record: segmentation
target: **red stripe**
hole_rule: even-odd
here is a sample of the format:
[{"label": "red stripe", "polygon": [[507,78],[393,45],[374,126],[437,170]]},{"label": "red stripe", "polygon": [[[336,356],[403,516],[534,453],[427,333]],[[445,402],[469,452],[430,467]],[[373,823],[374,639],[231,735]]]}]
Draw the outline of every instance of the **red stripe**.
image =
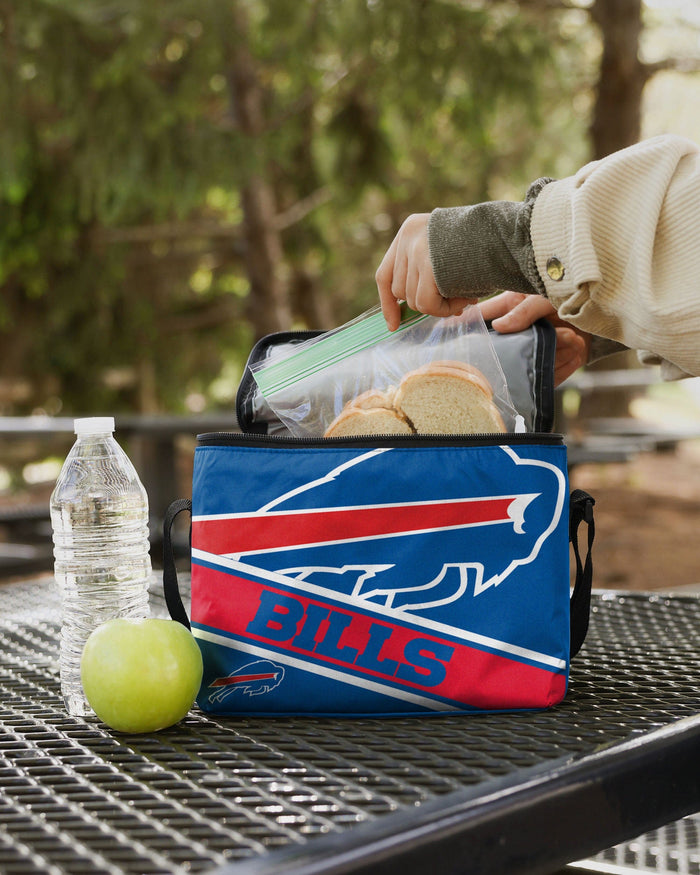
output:
[{"label": "red stripe", "polygon": [[[507,655],[481,650],[467,643],[445,638],[429,630],[419,632],[398,620],[373,617],[351,608],[334,608],[353,617],[353,622],[342,634],[339,645],[362,650],[367,641],[369,628],[374,621],[393,628],[393,633],[380,652],[381,658],[401,662],[406,641],[418,637],[424,641],[444,642],[455,648],[444,679],[438,686],[423,686],[419,683],[403,682],[404,688],[440,696],[453,703],[488,710],[550,707],[562,700],[566,691],[566,674],[562,671],[535,666]],[[192,622],[226,631],[264,646],[268,642],[292,655],[312,659],[316,664],[309,662],[309,670],[322,675],[324,662],[329,666],[377,680],[395,680],[376,671],[365,669],[314,653],[313,657],[294,645],[293,638],[286,642],[270,642],[247,634],[246,627],[256,614],[262,589],[276,589],[260,582],[194,564],[192,570]],[[306,607],[311,604],[322,605],[321,601],[295,593],[294,597]],[[346,696],[343,685],[338,686],[338,700],[342,702]]]},{"label": "red stripe", "polygon": [[313,544],[347,541],[421,531],[509,521],[508,509],[515,496],[483,499],[470,499],[452,502],[433,502],[414,505],[384,505],[376,507],[359,507],[288,512],[273,512],[217,519],[193,521],[193,547],[219,555],[229,553],[241,554],[296,547]]},{"label": "red stripe", "polygon": [[232,685],[242,683],[248,683],[254,681],[258,681],[277,678],[277,673],[273,672],[268,673],[262,673],[246,675],[235,675],[216,679],[208,686],[212,687],[216,687]]}]

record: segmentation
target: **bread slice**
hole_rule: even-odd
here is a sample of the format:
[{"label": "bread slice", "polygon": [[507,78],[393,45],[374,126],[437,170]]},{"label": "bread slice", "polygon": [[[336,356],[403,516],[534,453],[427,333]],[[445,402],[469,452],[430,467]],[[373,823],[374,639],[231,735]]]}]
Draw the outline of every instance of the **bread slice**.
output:
[{"label": "bread slice", "polygon": [[380,408],[393,410],[393,399],[397,388],[393,386],[389,386],[386,390],[372,389],[368,390],[360,394],[346,405],[346,409],[350,407],[367,409]]},{"label": "bread slice", "polygon": [[395,405],[407,418],[417,433],[435,434],[505,433],[505,426],[498,410],[484,389],[485,378],[480,379],[464,370],[447,367],[412,371],[404,377],[397,389],[394,401]]},{"label": "bread slice", "polygon": [[428,363],[405,375],[398,387],[391,386],[384,390],[371,389],[350,400],[325,432],[324,437],[339,437],[357,435],[438,434],[503,433],[506,429],[499,412],[492,400],[493,391],[486,377],[476,368],[463,362],[442,360]]},{"label": "bread slice", "polygon": [[493,396],[493,391],[489,382],[483,373],[477,368],[464,362],[453,360],[436,360],[417,368],[415,372],[441,374],[445,373],[471,377],[484,392],[490,400]]},{"label": "bread slice", "polygon": [[410,434],[414,432],[410,425],[398,410],[379,407],[368,408],[356,407],[351,404],[345,407],[325,431],[324,437],[337,437],[357,435],[373,435]]}]

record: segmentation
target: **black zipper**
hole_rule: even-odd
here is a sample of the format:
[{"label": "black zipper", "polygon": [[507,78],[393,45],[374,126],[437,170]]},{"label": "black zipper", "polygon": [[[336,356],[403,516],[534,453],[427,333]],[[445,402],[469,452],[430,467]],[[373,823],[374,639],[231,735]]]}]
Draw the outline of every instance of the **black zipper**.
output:
[{"label": "black zipper", "polygon": [[267,423],[255,423],[253,402],[259,391],[251,370],[251,366],[263,360],[271,347],[287,343],[300,343],[322,334],[321,330],[288,330],[274,333],[263,337],[255,343],[248,357],[242,378],[236,395],[236,406],[237,422],[244,424],[249,424],[246,429],[250,434],[265,434],[267,427]]},{"label": "black zipper", "polygon": [[211,432],[197,435],[197,446],[225,446],[258,447],[262,445],[281,447],[333,447],[337,448],[416,447],[460,446],[529,445],[535,444],[546,445],[563,445],[563,435],[559,434],[530,432],[524,433],[495,433],[452,435],[388,435],[356,436],[321,438],[226,432]]}]

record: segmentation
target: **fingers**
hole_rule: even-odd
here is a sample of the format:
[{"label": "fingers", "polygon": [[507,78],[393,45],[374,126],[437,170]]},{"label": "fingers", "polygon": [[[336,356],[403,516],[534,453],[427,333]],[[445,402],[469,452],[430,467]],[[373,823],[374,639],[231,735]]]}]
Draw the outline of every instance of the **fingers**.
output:
[{"label": "fingers", "polygon": [[556,334],[555,375],[555,386],[560,385],[577,370],[588,362],[591,336],[566,326],[559,326],[555,328]]},{"label": "fingers", "polygon": [[479,302],[479,308],[485,321],[496,319],[505,315],[526,297],[524,294],[508,291],[504,291],[490,298]]},{"label": "fingers", "polygon": [[492,326],[500,333],[511,333],[524,330],[541,318],[545,318],[554,326],[556,334],[556,347],[554,369],[555,385],[559,385],[581,367],[587,363],[590,351],[591,335],[564,322],[549,301],[541,296],[510,292],[504,292],[479,304],[484,320],[492,320]]},{"label": "fingers", "polygon": [[463,297],[455,298],[445,298],[440,295],[436,300],[431,301],[431,305],[430,309],[420,309],[417,311],[428,314],[441,317],[446,317],[460,315],[468,305],[477,304],[477,298],[467,298]]},{"label": "fingers", "polygon": [[405,220],[384,257],[375,275],[383,314],[389,330],[395,330],[400,324],[400,301],[405,301],[411,309],[419,309],[423,312],[424,301],[429,302],[432,296],[439,296],[432,272],[427,237],[427,227],[430,214],[412,214]]},{"label": "fingers", "polygon": [[395,330],[400,324],[400,301],[405,301],[411,309],[424,314],[443,317],[460,314],[467,305],[477,300],[465,297],[444,299],[437,286],[430,258],[427,230],[430,213],[411,215],[406,219],[384,257],[375,275],[382,311],[389,330]]},{"label": "fingers", "polygon": [[538,295],[527,295],[511,292],[505,292],[484,302],[480,305],[484,319],[491,319],[494,329],[502,333],[510,333],[524,330],[540,318],[550,318],[556,315],[556,310],[546,298]]},{"label": "fingers", "polygon": [[399,327],[401,315],[400,308],[400,299],[393,294],[394,265],[398,246],[398,234],[385,254],[375,275],[382,312],[389,330],[394,331]]}]

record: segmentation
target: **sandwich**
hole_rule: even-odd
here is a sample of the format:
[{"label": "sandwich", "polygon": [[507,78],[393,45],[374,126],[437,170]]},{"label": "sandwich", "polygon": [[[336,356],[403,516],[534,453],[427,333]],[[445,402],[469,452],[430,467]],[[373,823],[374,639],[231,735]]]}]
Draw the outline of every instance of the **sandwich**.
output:
[{"label": "sandwich", "polygon": [[501,433],[507,429],[493,400],[493,391],[487,379],[477,368],[458,361],[435,361],[406,374],[397,387],[390,387],[386,390],[372,389],[349,401],[325,432],[324,437],[337,437],[353,435]]}]

